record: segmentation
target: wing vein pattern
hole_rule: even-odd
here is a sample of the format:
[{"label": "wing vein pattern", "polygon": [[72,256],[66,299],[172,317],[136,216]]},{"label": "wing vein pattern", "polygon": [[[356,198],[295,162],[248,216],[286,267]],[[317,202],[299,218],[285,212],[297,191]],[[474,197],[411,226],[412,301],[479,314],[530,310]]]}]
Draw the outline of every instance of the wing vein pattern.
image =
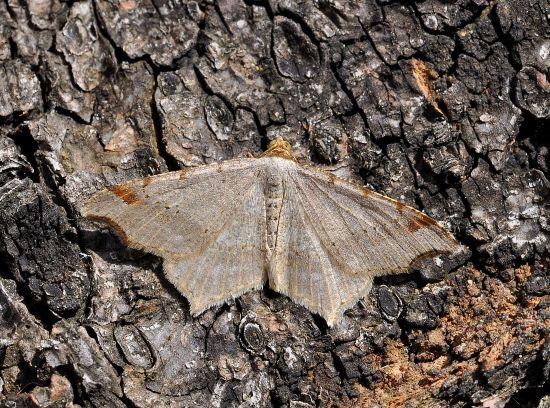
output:
[{"label": "wing vein pattern", "polygon": [[265,281],[265,215],[263,204],[263,184],[256,160],[239,159],[189,170],[179,175],[168,173],[169,177],[151,177],[146,184],[141,180],[135,180],[113,189],[107,189],[95,195],[84,207],[84,215],[109,223],[122,237],[128,246],[150,252],[163,257],[166,277],[189,300],[192,313],[196,314],[213,305],[221,303],[252,289],[261,287]]},{"label": "wing vein pattern", "polygon": [[[374,277],[384,274],[406,272],[417,259],[437,254],[456,251],[459,246],[452,236],[431,218],[413,208],[325,172],[299,166],[284,150],[280,156],[268,156],[257,159],[238,159],[131,181],[102,191],[94,195],[83,207],[83,215],[109,224],[128,246],[155,254],[163,258],[166,278],[189,300],[192,314],[196,315],[211,306],[222,303],[247,291],[261,287],[268,280],[271,288],[286,295],[324,317],[329,325],[334,325],[346,309],[370,291]],[[279,206],[277,223],[273,226],[273,200]]]}]

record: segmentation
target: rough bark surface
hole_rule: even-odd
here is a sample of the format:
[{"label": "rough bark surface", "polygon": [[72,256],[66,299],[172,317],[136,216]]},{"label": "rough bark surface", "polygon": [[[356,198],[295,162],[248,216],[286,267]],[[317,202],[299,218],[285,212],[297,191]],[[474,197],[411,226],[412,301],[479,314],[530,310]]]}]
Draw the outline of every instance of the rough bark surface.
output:
[{"label": "rough bark surface", "polygon": [[[550,4],[541,0],[374,1],[228,0],[221,1],[105,0],[64,2],[59,0],[3,0],[0,7],[0,407],[205,407],[356,407],[456,407],[541,407],[549,405],[550,347],[550,181]],[[330,330],[323,320],[266,287],[191,319],[187,301],[164,280],[160,259],[125,248],[109,230],[81,219],[79,205],[97,189],[133,178],[261,152],[279,134],[293,143],[299,161],[323,166],[416,207],[444,223],[471,252],[453,264],[434,259],[417,266],[414,273],[377,280],[370,295],[347,312],[341,325]]]}]

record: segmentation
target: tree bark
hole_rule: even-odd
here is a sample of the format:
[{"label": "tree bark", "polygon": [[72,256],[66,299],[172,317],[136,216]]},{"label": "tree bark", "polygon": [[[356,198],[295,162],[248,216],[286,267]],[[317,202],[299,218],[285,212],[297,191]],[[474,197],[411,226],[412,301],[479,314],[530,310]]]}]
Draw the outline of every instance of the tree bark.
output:
[{"label": "tree bark", "polygon": [[[381,1],[226,0],[222,1],[102,0],[73,2],[4,0],[0,10],[0,406],[43,407],[205,407],[356,407],[548,406],[550,396],[549,152],[550,112],[550,8],[547,2],[534,0],[401,2]],[[109,229],[83,219],[78,211],[84,200],[101,188],[135,178],[262,152],[276,135],[289,139],[300,162],[325,168],[416,207],[446,225],[469,252],[460,259],[425,261],[408,274],[377,279],[370,294],[348,311],[335,329],[287,298],[267,289],[251,292],[193,318],[186,300],[164,279],[161,259],[125,247]]]}]

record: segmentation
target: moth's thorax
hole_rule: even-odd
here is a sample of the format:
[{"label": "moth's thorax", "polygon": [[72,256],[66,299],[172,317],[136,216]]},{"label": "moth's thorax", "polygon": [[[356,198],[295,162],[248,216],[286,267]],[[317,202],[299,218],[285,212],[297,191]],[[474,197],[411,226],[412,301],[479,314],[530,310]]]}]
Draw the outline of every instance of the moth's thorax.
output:
[{"label": "moth's thorax", "polygon": [[261,157],[277,157],[282,158],[288,160],[295,161],[295,159],[291,152],[291,144],[285,140],[281,137],[277,137],[276,139],[269,143],[268,149],[263,153]]},{"label": "moth's thorax", "polygon": [[272,157],[266,159],[265,173],[264,196],[266,219],[266,245],[269,253],[272,254],[276,246],[276,242],[277,238],[281,213],[285,196],[285,182],[291,167],[295,163],[282,158]]}]

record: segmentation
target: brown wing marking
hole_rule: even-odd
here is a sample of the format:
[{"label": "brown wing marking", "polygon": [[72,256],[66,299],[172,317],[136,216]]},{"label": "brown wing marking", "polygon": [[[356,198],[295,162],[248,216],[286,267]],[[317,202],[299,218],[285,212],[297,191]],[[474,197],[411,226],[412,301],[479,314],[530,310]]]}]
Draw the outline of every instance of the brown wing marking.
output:
[{"label": "brown wing marking", "polygon": [[140,201],[133,189],[126,185],[117,185],[106,188],[110,191],[125,202],[126,204],[131,205],[136,203]]},{"label": "brown wing marking", "polygon": [[423,214],[419,212],[414,212],[411,217],[408,224],[407,228],[411,233],[415,232],[420,229],[425,228],[432,226],[438,226],[438,222],[428,216]]}]

